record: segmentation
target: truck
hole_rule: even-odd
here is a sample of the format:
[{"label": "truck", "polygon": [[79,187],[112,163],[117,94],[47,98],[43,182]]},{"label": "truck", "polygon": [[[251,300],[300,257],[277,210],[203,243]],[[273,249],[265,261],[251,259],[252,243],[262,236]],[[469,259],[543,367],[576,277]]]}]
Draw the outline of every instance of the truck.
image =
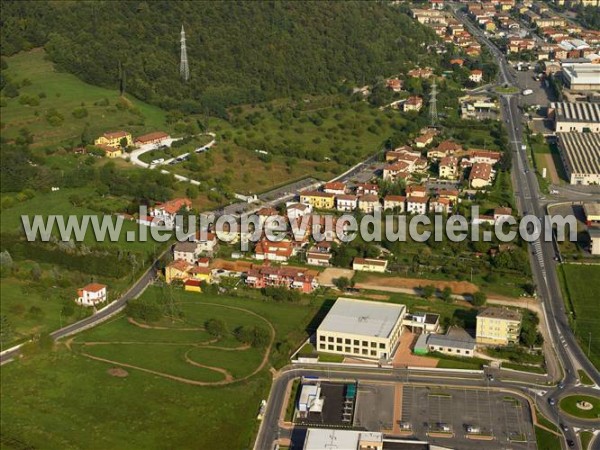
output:
[{"label": "truck", "polygon": [[533,94],[533,90],[531,89],[526,89],[522,91],[522,95],[525,96],[527,96]]}]

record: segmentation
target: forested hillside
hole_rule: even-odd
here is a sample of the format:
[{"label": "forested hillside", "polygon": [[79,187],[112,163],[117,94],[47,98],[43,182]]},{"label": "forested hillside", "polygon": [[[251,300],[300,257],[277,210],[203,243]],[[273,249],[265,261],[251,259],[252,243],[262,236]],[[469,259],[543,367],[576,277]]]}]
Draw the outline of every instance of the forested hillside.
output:
[{"label": "forested hillside", "polygon": [[[431,31],[413,21],[401,9],[381,2],[175,2],[167,1],[45,2],[2,1],[1,51],[4,56],[43,45],[51,58],[60,67],[93,84],[115,88],[123,83],[126,91],[141,99],[168,109],[178,108],[188,112],[207,112],[223,116],[225,107],[235,104],[251,103],[301,93],[322,93],[348,85],[372,82],[377,76],[393,74],[415,64],[433,64],[422,45],[435,39]],[[185,24],[191,77],[187,85],[179,79],[179,32]]]}]

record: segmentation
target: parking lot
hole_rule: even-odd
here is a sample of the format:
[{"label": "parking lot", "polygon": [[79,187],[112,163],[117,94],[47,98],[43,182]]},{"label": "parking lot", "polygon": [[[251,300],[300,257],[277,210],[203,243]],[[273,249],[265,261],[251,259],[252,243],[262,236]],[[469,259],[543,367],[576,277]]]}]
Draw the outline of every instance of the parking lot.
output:
[{"label": "parking lot", "polygon": [[357,395],[356,408],[354,419],[354,426],[360,428],[364,428],[371,431],[391,430],[393,426],[394,400],[395,386],[389,384],[385,385],[381,384],[365,384],[361,383],[358,387]]},{"label": "parking lot", "polygon": [[415,436],[430,442],[455,448],[480,448],[483,442],[475,437],[492,439],[483,441],[486,449],[501,448],[535,448],[535,438],[529,406],[525,400],[507,393],[470,389],[449,389],[434,387],[418,387],[405,385],[403,388],[401,421],[411,427]]}]

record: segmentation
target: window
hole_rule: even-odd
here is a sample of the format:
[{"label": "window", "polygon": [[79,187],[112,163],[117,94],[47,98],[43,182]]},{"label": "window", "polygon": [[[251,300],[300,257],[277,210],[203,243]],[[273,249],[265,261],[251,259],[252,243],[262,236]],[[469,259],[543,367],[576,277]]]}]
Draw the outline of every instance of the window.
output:
[{"label": "window", "polygon": [[362,341],[362,346],[364,347],[368,347],[369,343],[368,345],[368,341]]},{"label": "window", "polygon": [[360,345],[360,341],[358,340],[354,340],[353,342],[354,346],[358,346]]},{"label": "window", "polygon": [[381,349],[385,349],[385,343],[379,343],[379,348]]},{"label": "window", "polygon": [[337,339],[336,337],[336,342],[341,344],[342,342],[342,338],[338,337]]},{"label": "window", "polygon": [[363,349],[362,352],[363,355],[368,355],[368,349]]},{"label": "window", "polygon": [[462,353],[461,352],[460,349],[457,349],[456,352],[458,354]]},{"label": "window", "polygon": [[377,343],[375,342],[371,342],[371,346],[372,348],[376,348],[377,347]]},{"label": "window", "polygon": [[332,336],[328,336],[328,342],[334,342],[334,338]]},{"label": "window", "polygon": [[342,352],[342,347],[343,346],[339,345],[337,346],[336,347],[336,351],[341,352]]},{"label": "window", "polygon": [[344,351],[346,352],[344,353],[350,353],[351,351],[351,347],[347,346],[346,346]]},{"label": "window", "polygon": [[359,354],[359,348],[355,347],[353,349],[353,353],[355,354]]},{"label": "window", "polygon": [[372,355],[370,356],[376,356],[377,354],[376,350],[371,350],[370,354]]},{"label": "window", "polygon": [[326,340],[325,336],[321,335],[319,338],[320,341],[324,341]]},{"label": "window", "polygon": [[326,344],[322,343],[321,343],[319,347],[320,349],[325,350],[326,348]]},{"label": "window", "polygon": [[345,344],[348,345],[352,344],[351,343],[351,339],[346,338],[345,340]]},{"label": "window", "polygon": [[334,346],[330,344],[328,346],[328,350],[333,350],[334,348]]}]

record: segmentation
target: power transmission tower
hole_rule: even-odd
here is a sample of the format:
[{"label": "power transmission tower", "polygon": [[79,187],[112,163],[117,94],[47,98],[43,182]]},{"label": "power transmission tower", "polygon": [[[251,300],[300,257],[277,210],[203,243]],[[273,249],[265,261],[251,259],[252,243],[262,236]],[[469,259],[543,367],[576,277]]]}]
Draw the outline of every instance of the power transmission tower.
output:
[{"label": "power transmission tower", "polygon": [[180,69],[180,76],[186,83],[189,79],[189,68],[187,54],[185,32],[182,24],[181,32],[181,36],[180,40],[181,44]]},{"label": "power transmission tower", "polygon": [[430,123],[432,127],[436,126],[438,121],[437,104],[437,87],[435,79],[434,80],[431,88],[429,113],[430,119]]}]

